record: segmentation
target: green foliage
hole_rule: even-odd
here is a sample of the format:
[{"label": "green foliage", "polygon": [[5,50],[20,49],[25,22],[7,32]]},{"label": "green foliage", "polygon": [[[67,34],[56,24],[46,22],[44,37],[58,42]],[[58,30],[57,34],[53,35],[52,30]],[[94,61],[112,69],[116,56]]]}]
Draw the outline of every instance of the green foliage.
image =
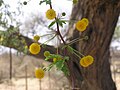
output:
[{"label": "green foliage", "polygon": [[[85,40],[87,40],[87,37],[85,38],[80,39],[78,38],[74,40],[73,40],[69,43],[67,43],[64,39],[64,38],[61,34],[61,32],[59,28],[62,27],[63,27],[64,24],[66,24],[67,20],[63,20],[63,18],[66,14],[64,11],[63,13],[57,16],[55,16],[58,14],[54,14],[56,15],[52,18],[53,19],[55,20],[51,22],[48,26],[48,28],[50,28],[54,25],[56,24],[56,26],[55,30],[51,30],[55,33],[52,33],[52,37],[47,40],[42,45],[41,43],[42,48],[45,48],[46,47],[46,43],[47,43],[52,40],[57,36],[63,43],[63,47],[61,49],[65,55],[64,56],[59,54],[59,51],[55,50],[57,51],[56,54],[52,54],[48,51],[45,51],[44,53],[45,59],[46,61],[51,60],[52,62],[48,67],[44,68],[45,72],[47,69],[48,71],[52,69],[51,68],[55,66],[58,70],[63,71],[63,72],[65,75],[69,75],[69,71],[68,66],[67,67],[68,61],[70,56],[67,56],[70,52],[71,55],[74,54],[80,58],[82,57],[80,56],[85,56],[78,51],[72,48],[70,45],[84,39]],[[18,27],[11,26],[7,28],[7,31],[0,33],[0,44],[5,46],[17,48],[20,52],[24,52],[26,55],[28,52],[28,47],[26,47],[27,45],[25,39],[20,36],[22,35],[19,35],[19,31]],[[52,8],[51,0],[40,0],[39,6],[40,5],[44,3],[48,4],[50,7],[51,10]],[[27,5],[27,2],[25,1],[22,3],[25,5]],[[78,0],[74,0],[73,4],[74,3],[77,3]],[[2,17],[2,12],[0,15],[0,20]],[[52,16],[51,14],[50,12],[50,16]],[[2,23],[1,21],[0,24]],[[45,34],[44,36],[46,36]],[[67,52],[68,54],[66,54]],[[6,25],[6,22],[5,23]],[[58,47],[57,48],[58,50]]]},{"label": "green foliage", "polygon": [[56,22],[62,27],[64,26],[62,25],[67,23],[63,20],[57,19]]},{"label": "green foliage", "polygon": [[0,8],[2,6],[3,2],[3,0],[0,0]]},{"label": "green foliage", "polygon": [[26,53],[29,51],[24,47],[26,46],[26,42],[24,38],[20,37],[20,35],[18,31],[18,28],[14,27],[15,26],[10,26],[7,31],[1,31],[0,34],[0,44],[5,46],[12,47],[10,48],[14,47],[18,49],[18,51]]},{"label": "green foliage", "polygon": [[66,64],[65,63],[61,69],[61,71],[63,71],[66,76],[69,75],[70,75],[68,68]]},{"label": "green foliage", "polygon": [[55,23],[59,23],[57,24],[60,25],[62,28],[64,23],[65,25],[66,23],[66,21],[64,20],[62,20],[58,18],[57,19],[53,21],[49,24],[48,28],[52,27]]},{"label": "green foliage", "polygon": [[[65,75],[69,75],[69,71],[66,64],[65,64],[68,59],[69,61],[69,57],[65,56],[64,57],[60,55],[56,54],[51,54],[44,59],[46,60],[53,60],[53,63],[49,65],[49,66],[45,69],[49,71],[53,66],[56,66],[57,69],[63,71]],[[54,60],[55,58],[55,62]]]},{"label": "green foliage", "polygon": [[54,58],[60,58],[61,57],[62,59],[62,56],[57,54],[51,54],[45,58],[46,61]]},{"label": "green foliage", "polygon": [[116,40],[120,38],[120,25],[116,27],[113,37],[113,40]]},{"label": "green foliage", "polygon": [[55,23],[57,21],[54,21],[50,23],[48,27],[48,28],[52,27]]},{"label": "green foliage", "polygon": [[51,0],[43,0],[41,1],[40,1],[39,5],[40,5],[45,2],[47,6],[48,3],[50,5],[51,4]]}]

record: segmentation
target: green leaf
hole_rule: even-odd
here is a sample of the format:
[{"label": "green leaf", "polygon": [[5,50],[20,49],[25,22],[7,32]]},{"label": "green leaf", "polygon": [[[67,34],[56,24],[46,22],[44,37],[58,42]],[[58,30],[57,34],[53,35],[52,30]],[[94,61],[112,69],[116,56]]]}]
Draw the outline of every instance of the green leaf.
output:
[{"label": "green leaf", "polygon": [[65,24],[67,23],[63,20],[60,21]]},{"label": "green leaf", "polygon": [[58,60],[55,64],[57,68],[57,69],[61,70],[64,65],[64,62],[66,61],[62,60]]},{"label": "green leaf", "polygon": [[51,0],[47,0],[49,1],[46,0],[46,6],[48,3],[50,5],[51,4]]},{"label": "green leaf", "polygon": [[47,6],[48,3],[50,5],[51,4],[51,0],[42,0],[44,1],[40,1],[39,5],[40,5],[45,2]]},{"label": "green leaf", "polygon": [[63,27],[63,23],[60,21],[58,21],[58,24],[62,27]]},{"label": "green leaf", "polygon": [[45,60],[54,59],[52,58],[57,58],[61,57],[61,55],[51,54],[49,56],[45,58]]},{"label": "green leaf", "polygon": [[44,0],[42,1],[40,1],[39,5],[40,5],[45,2]]},{"label": "green leaf", "polygon": [[70,57],[66,56],[65,55],[64,60],[69,60],[69,58]]},{"label": "green leaf", "polygon": [[3,0],[0,0],[0,8],[2,6],[3,2]]},{"label": "green leaf", "polygon": [[56,21],[53,21],[53,23],[52,21],[48,27],[49,28],[54,25]]},{"label": "green leaf", "polygon": [[65,75],[65,76],[69,75],[69,71],[66,65],[64,63],[64,65],[61,70]]},{"label": "green leaf", "polygon": [[56,21],[62,28],[64,23],[65,24],[66,24],[65,20],[63,20],[57,19]]}]

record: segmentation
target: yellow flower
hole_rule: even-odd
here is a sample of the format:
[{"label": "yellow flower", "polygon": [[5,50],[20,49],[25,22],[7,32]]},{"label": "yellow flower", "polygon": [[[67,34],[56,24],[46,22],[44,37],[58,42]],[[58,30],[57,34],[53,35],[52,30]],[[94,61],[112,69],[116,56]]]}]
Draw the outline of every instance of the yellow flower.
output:
[{"label": "yellow flower", "polygon": [[93,63],[94,59],[92,56],[88,55],[89,56],[83,56],[85,57],[81,58],[80,63],[81,66],[86,67],[87,67]]},{"label": "yellow flower", "polygon": [[82,21],[78,21],[76,24],[76,28],[77,30],[82,32],[83,31],[86,29],[86,22]]},{"label": "yellow flower", "polygon": [[35,77],[39,79],[42,79],[44,76],[44,70],[40,68],[37,68],[35,71]]},{"label": "yellow flower", "polygon": [[33,54],[38,54],[40,52],[41,48],[39,44],[37,43],[32,43],[30,46],[29,51]]},{"label": "yellow flower", "polygon": [[85,57],[85,61],[84,61],[86,64],[91,65],[93,63],[94,59],[92,56],[89,55]]},{"label": "yellow flower", "polygon": [[89,22],[87,18],[83,18],[82,21],[86,22],[86,26],[88,26]]},{"label": "yellow flower", "polygon": [[34,41],[36,41],[37,42],[40,38],[40,36],[36,35],[34,37]]},{"label": "yellow flower", "polygon": [[57,60],[56,58],[53,58],[53,59],[54,64]]},{"label": "yellow flower", "polygon": [[84,67],[88,67],[88,64],[85,63],[85,57],[83,57],[82,59],[81,57],[80,64],[80,65]]},{"label": "yellow flower", "polygon": [[49,9],[48,11],[47,9],[46,16],[47,18],[51,20],[55,18],[56,17],[56,13],[53,9]]},{"label": "yellow flower", "polygon": [[75,26],[77,30],[82,32],[83,31],[85,30],[89,23],[88,19],[84,18],[83,19],[77,22]]}]

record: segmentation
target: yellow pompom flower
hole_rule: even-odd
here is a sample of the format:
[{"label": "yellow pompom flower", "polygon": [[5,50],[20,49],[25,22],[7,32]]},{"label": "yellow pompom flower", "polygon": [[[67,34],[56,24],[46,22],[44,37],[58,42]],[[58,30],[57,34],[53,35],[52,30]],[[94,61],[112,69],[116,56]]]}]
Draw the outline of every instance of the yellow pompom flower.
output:
[{"label": "yellow pompom flower", "polygon": [[88,67],[88,64],[85,63],[85,57],[83,57],[82,59],[81,57],[80,64],[80,65],[84,67]]},{"label": "yellow pompom flower", "polygon": [[89,65],[91,65],[93,63],[94,59],[92,56],[88,55],[87,57],[86,55],[84,62]]},{"label": "yellow pompom flower", "polygon": [[52,9],[48,9],[50,10],[47,10],[46,14],[46,18],[50,19],[51,20],[55,18],[56,16],[56,12]]},{"label": "yellow pompom flower", "polygon": [[37,43],[40,38],[40,36],[36,35],[34,37],[34,42],[35,40]]},{"label": "yellow pompom flower", "polygon": [[45,74],[43,69],[39,68],[35,69],[35,77],[39,79],[42,79],[44,77],[44,73]]},{"label": "yellow pompom flower", "polygon": [[94,59],[92,56],[88,55],[89,56],[84,56],[84,57],[80,59],[80,65],[84,67],[87,67],[93,63]]},{"label": "yellow pompom flower", "polygon": [[84,18],[83,19],[77,22],[75,26],[77,30],[82,32],[83,31],[85,30],[89,23],[88,19]]},{"label": "yellow pompom flower", "polygon": [[82,21],[83,21],[87,24],[85,25],[88,26],[89,22],[87,18],[83,18]]},{"label": "yellow pompom flower", "polygon": [[39,44],[37,43],[32,43],[29,48],[29,51],[33,54],[38,54],[40,52],[41,48]]},{"label": "yellow pompom flower", "polygon": [[76,27],[77,30],[82,32],[83,31],[86,29],[86,22],[80,20],[80,21],[77,22],[75,27]]}]

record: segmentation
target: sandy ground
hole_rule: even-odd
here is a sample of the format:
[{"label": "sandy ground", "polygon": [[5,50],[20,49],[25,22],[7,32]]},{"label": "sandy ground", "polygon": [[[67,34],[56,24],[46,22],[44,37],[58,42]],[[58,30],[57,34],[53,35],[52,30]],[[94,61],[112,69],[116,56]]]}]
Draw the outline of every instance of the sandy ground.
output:
[{"label": "sandy ground", "polygon": [[[68,90],[70,90],[65,88],[65,84],[63,85],[64,84],[57,82],[59,81],[53,81],[51,79],[49,83],[47,78],[45,81],[45,79],[41,80],[41,89],[40,88],[40,81],[38,79],[32,78],[28,78],[28,89],[26,89],[26,86],[25,79],[23,78],[19,79],[12,79],[12,81],[4,81],[4,83],[0,84],[0,90]],[[120,76],[119,78],[120,74],[116,74],[116,81],[115,79],[116,82],[117,90],[120,90]],[[67,84],[66,86],[68,86]]]},{"label": "sandy ground", "polygon": [[51,80],[51,84],[48,84],[50,83],[45,80],[41,80],[41,89],[40,88],[40,81],[37,79],[33,78],[29,78],[28,81],[28,89],[26,89],[26,86],[25,79],[19,79],[15,80],[17,79],[12,79],[12,81],[7,81],[1,84],[0,85],[0,90],[67,90],[68,89],[64,89],[62,84],[60,85],[56,85],[58,84],[60,84],[52,81]]}]

